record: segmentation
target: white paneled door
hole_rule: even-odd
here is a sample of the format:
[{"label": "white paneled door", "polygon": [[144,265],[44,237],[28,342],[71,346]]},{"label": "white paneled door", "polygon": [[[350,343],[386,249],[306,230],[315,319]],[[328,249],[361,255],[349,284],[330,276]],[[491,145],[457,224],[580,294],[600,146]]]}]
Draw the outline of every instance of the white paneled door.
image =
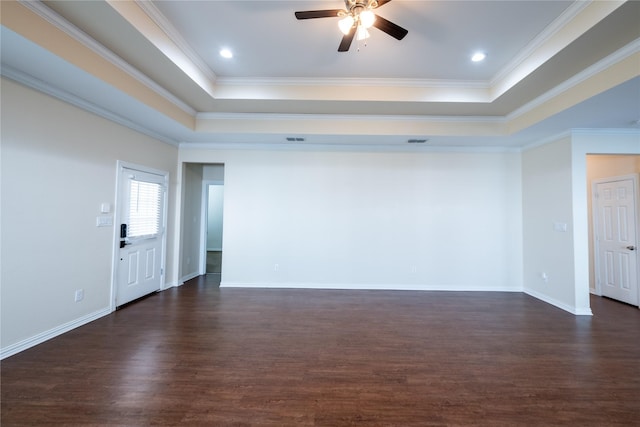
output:
[{"label": "white paneled door", "polygon": [[594,183],[594,204],[596,208],[596,214],[594,218],[596,245],[596,264],[597,279],[602,295],[634,305],[639,305],[638,284],[638,264],[637,231],[638,225],[636,191],[637,179],[633,177],[625,177],[604,182],[602,180]]},{"label": "white paneled door", "polygon": [[119,306],[156,291],[160,290],[163,278],[166,205],[165,206],[167,176],[126,167],[120,168],[118,200],[119,211],[118,216],[120,220],[117,243],[115,305]]}]

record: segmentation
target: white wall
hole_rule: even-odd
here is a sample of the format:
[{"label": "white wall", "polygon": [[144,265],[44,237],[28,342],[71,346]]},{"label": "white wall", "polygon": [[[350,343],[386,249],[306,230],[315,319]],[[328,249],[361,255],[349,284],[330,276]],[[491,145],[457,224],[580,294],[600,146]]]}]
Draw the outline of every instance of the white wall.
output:
[{"label": "white wall", "polygon": [[183,199],[182,208],[182,218],[183,216],[181,239],[181,267],[179,284],[200,274],[200,268],[202,232],[202,207],[203,167],[199,164],[186,164],[183,170],[183,182],[184,182],[182,194]]},{"label": "white wall", "polygon": [[[225,164],[225,206],[223,286],[291,286],[406,289],[450,289],[525,290],[575,313],[588,311],[589,257],[588,253],[587,154],[640,154],[640,134],[574,133],[570,138],[522,153],[352,152],[180,150],[2,78],[1,235],[1,326],[0,349],[2,357],[110,312],[113,227],[99,228],[94,225],[101,203],[114,204],[117,159],[170,172],[166,286],[178,284],[180,276],[192,274],[194,269],[184,269],[185,256],[202,252],[196,242],[174,228],[177,222],[184,226],[183,217],[192,217],[193,231],[199,229],[197,210],[206,168],[192,170],[182,162]],[[567,221],[568,233],[553,232],[552,222]],[[73,300],[75,289],[84,289],[85,299],[77,304]],[[542,283],[536,273],[546,271],[550,282]],[[184,212],[174,210],[179,199]]]},{"label": "white wall", "polygon": [[591,292],[595,292],[595,278],[594,243],[593,234],[594,228],[593,224],[592,199],[592,184],[593,180],[631,174],[636,174],[640,173],[640,156],[636,155],[587,155],[587,180],[588,184],[587,191],[587,198],[589,229],[589,287]]},{"label": "white wall", "polygon": [[[524,291],[575,314],[591,314],[589,298],[589,225],[587,157],[591,154],[640,154],[640,132],[608,130],[603,131],[579,130],[561,140],[525,151],[522,155],[523,185],[524,279]],[[554,231],[553,222],[565,222],[569,225],[566,233]],[[540,275],[544,271],[548,276],[548,282],[544,282]]]},{"label": "white wall", "polygon": [[[170,172],[168,231],[168,259],[173,257],[175,186],[177,149],[10,81],[2,78],[1,117],[2,123],[1,196],[1,331],[0,346],[3,357],[110,312],[110,300],[114,235],[113,227],[96,228],[96,217],[100,215],[100,204],[106,202],[115,207],[116,160],[122,160]],[[84,301],[74,303],[74,291],[84,288]],[[167,277],[172,277],[172,263],[168,263]]]},{"label": "white wall", "polygon": [[522,290],[520,155],[516,153],[411,153],[272,151],[221,151],[188,149],[180,151],[180,162],[225,163],[224,250],[222,286],[248,286],[349,288]]},{"label": "white wall", "polygon": [[577,231],[574,235],[574,244],[575,262],[574,266],[576,297],[576,307],[589,307],[589,255],[587,189],[587,154],[640,154],[640,131],[619,130],[597,131],[584,130],[572,132],[572,194],[574,222],[574,226]]},{"label": "white wall", "polygon": [[220,164],[203,164],[203,179],[206,181],[212,181],[218,184],[222,184],[224,181],[224,165]]},{"label": "white wall", "polygon": [[[534,148],[523,153],[522,166],[523,186],[524,286],[526,292],[572,312],[575,308],[573,233],[574,234],[572,205],[571,164],[571,137],[559,141]],[[555,223],[567,224],[567,232],[555,231]]]}]

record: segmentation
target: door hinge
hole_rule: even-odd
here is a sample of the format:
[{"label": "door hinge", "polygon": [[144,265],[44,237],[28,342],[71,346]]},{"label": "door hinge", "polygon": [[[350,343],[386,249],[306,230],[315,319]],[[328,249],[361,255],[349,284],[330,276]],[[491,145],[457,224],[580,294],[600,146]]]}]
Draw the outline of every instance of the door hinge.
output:
[{"label": "door hinge", "polygon": [[164,271],[164,270],[165,269],[161,268],[160,274],[163,275]]}]

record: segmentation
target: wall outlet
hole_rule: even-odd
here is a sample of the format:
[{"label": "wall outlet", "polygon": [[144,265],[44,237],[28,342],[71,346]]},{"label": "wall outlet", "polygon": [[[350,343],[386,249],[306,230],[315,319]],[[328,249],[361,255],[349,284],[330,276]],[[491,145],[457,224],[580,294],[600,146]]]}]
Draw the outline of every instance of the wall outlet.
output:
[{"label": "wall outlet", "polygon": [[542,272],[540,275],[541,280],[546,283],[548,282],[549,278],[546,272]]},{"label": "wall outlet", "polygon": [[84,296],[84,291],[83,289],[79,289],[75,291],[75,298],[74,296],[75,302],[79,302],[83,300]]}]

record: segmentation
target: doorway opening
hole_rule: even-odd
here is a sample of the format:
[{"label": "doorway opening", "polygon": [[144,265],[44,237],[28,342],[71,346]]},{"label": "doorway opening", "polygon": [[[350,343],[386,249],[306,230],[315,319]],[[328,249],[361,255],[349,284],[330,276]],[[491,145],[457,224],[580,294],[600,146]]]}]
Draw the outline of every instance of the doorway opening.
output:
[{"label": "doorway opening", "polygon": [[223,221],[224,191],[224,185],[221,183],[209,183],[206,187],[206,266],[205,274],[221,275],[222,271],[222,243]]},{"label": "doorway opening", "polygon": [[207,282],[220,284],[222,280],[223,268],[223,231],[224,209],[224,164],[201,164],[202,171],[200,184],[201,192],[200,204],[201,208],[200,235],[200,252],[199,274],[204,276]]},{"label": "doorway opening", "polygon": [[637,249],[640,232],[638,221],[640,213],[640,193],[638,187],[640,168],[640,155],[587,155],[587,168],[589,195],[588,200],[589,222],[590,292],[595,295],[606,296],[636,306],[640,304],[640,289],[638,289],[638,279],[640,275],[640,257]]}]

